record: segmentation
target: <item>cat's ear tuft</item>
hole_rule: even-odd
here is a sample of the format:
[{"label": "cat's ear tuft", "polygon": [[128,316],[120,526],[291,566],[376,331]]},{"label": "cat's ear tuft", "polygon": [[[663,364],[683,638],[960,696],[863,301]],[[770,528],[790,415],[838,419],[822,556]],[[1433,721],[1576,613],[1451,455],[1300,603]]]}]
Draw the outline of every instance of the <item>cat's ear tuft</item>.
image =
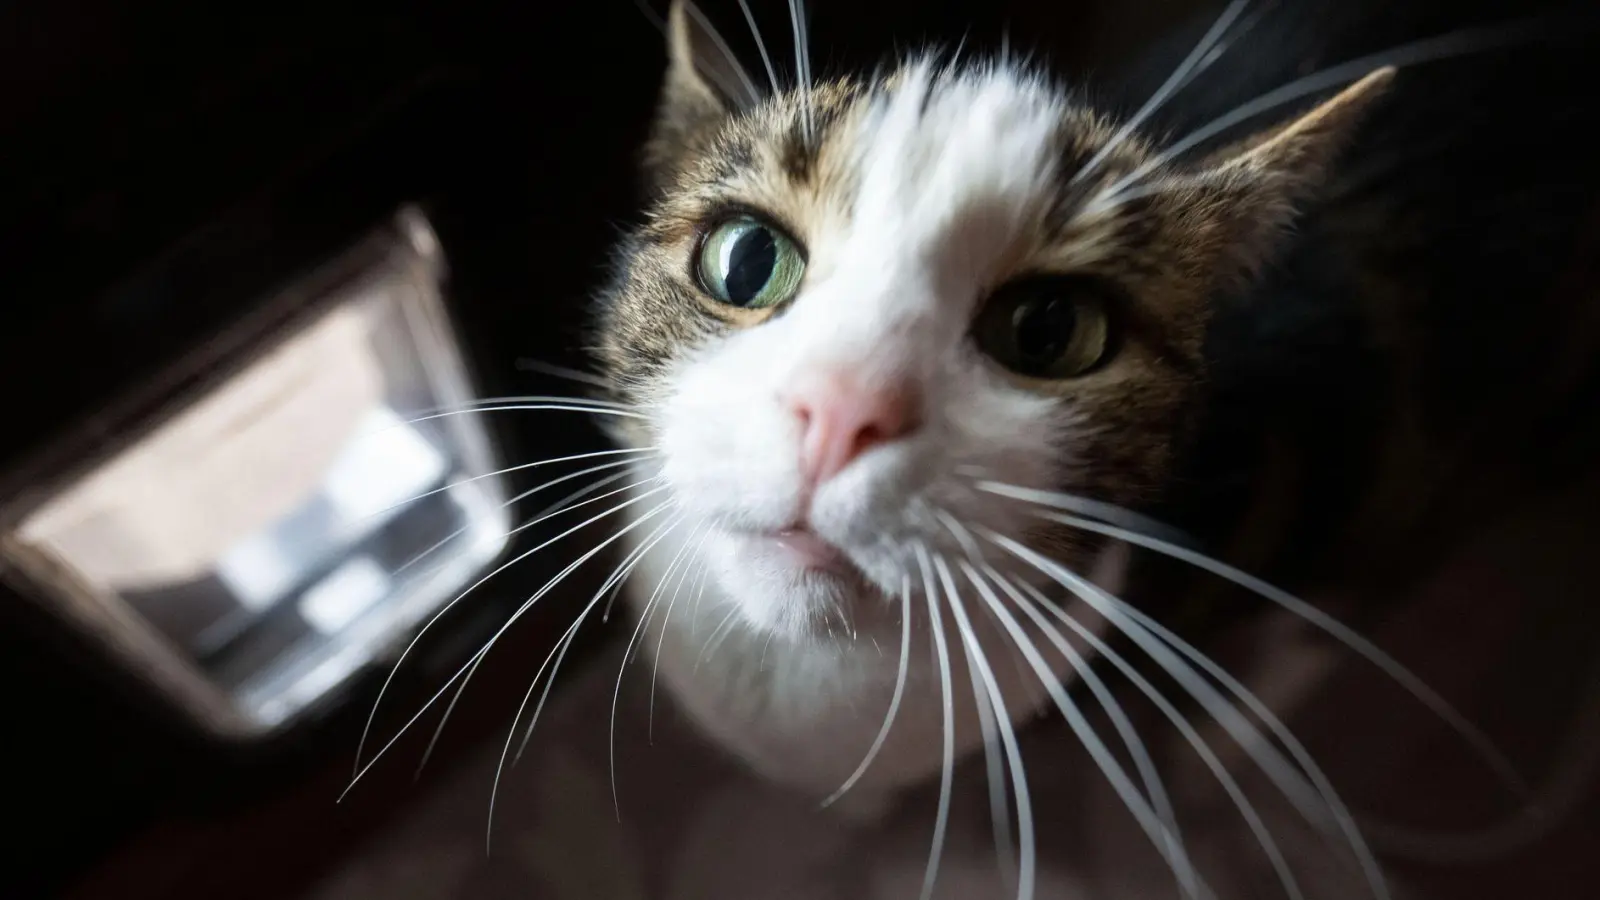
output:
[{"label": "cat's ear tuft", "polygon": [[731,114],[753,105],[759,100],[753,83],[704,14],[688,0],[673,0],[667,20],[668,66],[645,159],[646,174],[657,189],[669,183],[689,155],[704,148],[720,124]]},{"label": "cat's ear tuft", "polygon": [[1243,265],[1251,269],[1264,261],[1278,233],[1291,223],[1300,205],[1323,187],[1328,170],[1354,134],[1361,121],[1384,94],[1396,75],[1393,66],[1376,70],[1299,117],[1266,130],[1209,158],[1201,167],[1202,178],[1221,190],[1220,209],[1228,220]]}]

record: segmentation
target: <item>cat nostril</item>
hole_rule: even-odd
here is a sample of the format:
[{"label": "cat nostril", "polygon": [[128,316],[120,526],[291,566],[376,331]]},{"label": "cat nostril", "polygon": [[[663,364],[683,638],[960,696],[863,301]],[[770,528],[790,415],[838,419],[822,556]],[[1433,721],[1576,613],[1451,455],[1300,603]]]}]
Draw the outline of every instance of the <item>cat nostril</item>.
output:
[{"label": "cat nostril", "polygon": [[801,461],[804,472],[813,483],[821,483],[835,476],[857,458],[876,447],[901,439],[913,431],[918,423],[915,394],[899,385],[871,387],[844,376],[830,375],[809,380],[791,395],[791,406],[802,427]]}]

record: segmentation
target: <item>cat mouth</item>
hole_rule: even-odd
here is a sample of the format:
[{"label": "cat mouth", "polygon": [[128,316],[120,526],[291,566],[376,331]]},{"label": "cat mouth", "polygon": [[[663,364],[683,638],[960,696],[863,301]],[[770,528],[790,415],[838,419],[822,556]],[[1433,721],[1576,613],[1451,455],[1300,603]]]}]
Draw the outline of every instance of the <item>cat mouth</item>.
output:
[{"label": "cat mouth", "polygon": [[806,526],[795,526],[774,531],[759,533],[753,537],[768,544],[799,568],[842,575],[854,574],[854,568],[843,550],[823,539]]}]

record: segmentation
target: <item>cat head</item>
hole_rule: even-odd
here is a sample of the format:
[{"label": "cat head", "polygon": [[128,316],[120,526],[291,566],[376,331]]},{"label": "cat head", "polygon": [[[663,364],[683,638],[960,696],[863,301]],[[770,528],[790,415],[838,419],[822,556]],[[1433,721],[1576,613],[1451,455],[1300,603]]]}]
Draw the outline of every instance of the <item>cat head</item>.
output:
[{"label": "cat head", "polygon": [[619,272],[603,304],[599,356],[617,397],[645,413],[622,433],[634,445],[655,447],[670,495],[709,535],[698,550],[750,626],[802,635],[839,603],[877,603],[923,581],[918,549],[949,554],[993,550],[980,536],[999,533],[1043,549],[1070,568],[1090,564],[1095,543],[1043,524],[1022,502],[984,490],[980,482],[1056,491],[1134,507],[1161,494],[1187,423],[1202,398],[1202,345],[1213,297],[1266,262],[1299,203],[1314,192],[1344,137],[1392,73],[1380,71],[1309,112],[1197,163],[1170,163],[1149,140],[1076,103],[1044,76],[1011,62],[944,64],[928,55],[870,78],[833,80],[761,98],[696,11],[680,2],[671,8],[668,72],[644,165],[655,199],[619,254]]}]

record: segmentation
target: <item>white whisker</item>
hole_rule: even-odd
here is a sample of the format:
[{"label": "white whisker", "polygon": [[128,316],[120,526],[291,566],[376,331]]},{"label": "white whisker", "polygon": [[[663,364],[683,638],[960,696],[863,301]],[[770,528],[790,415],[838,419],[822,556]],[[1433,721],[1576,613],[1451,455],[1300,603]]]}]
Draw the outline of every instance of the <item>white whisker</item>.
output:
[{"label": "white whisker", "polygon": [[691,610],[691,617],[689,638],[692,640],[697,634],[699,618],[711,569],[709,562],[702,566],[695,590],[695,596]]},{"label": "white whisker", "polygon": [[799,25],[802,50],[801,58],[805,61],[805,82],[808,87],[814,82],[813,69],[813,59],[810,51],[809,32],[809,15],[804,6],[803,0],[799,0],[800,15],[797,20]]},{"label": "white whisker", "polygon": [[1372,642],[1321,609],[1262,580],[1206,555],[1145,534],[1067,514],[1051,512],[1038,514],[1047,519],[1078,529],[1118,539],[1189,564],[1233,583],[1287,610],[1339,641],[1383,671],[1461,736],[1487,764],[1518,793],[1525,796],[1528,789],[1515,767],[1484,733],[1418,676]]},{"label": "white whisker", "polygon": [[[608,589],[615,591],[623,587],[648,550],[656,545],[656,538],[664,535],[666,529],[681,522],[685,517],[680,515],[657,528],[641,541],[640,545],[627,553],[608,578],[595,592],[596,597],[605,593]],[[548,681],[537,705],[512,764],[520,761],[547,700],[553,681]],[[558,669],[562,660],[558,656],[554,664]],[[576,624],[568,628],[571,633],[576,634]],[[567,649],[562,649],[561,656],[565,655]],[[572,642],[569,638],[567,645],[569,649]]]},{"label": "white whisker", "polygon": [[1034,668],[1047,692],[1073,731],[1158,851],[1177,875],[1187,897],[1203,897],[1209,894],[1179,840],[1167,830],[1146,798],[1140,794],[1123,768],[1095,732],[1077,705],[1073,702],[1015,620],[982,584],[981,580],[975,581],[986,601],[994,599],[993,608],[998,618]]},{"label": "white whisker", "polygon": [[[682,593],[684,582],[690,580],[690,569],[685,567],[682,578],[678,578],[678,586],[672,590],[672,598],[667,603],[667,612],[661,615],[661,637],[656,638],[656,653],[650,667],[650,718],[645,726],[645,739],[656,744],[656,683],[661,675],[661,646],[667,642],[667,626],[672,625],[672,607],[678,604],[678,594]],[[694,556],[699,557],[699,568],[693,570],[696,583],[703,578],[710,565],[701,555],[702,549],[706,548],[706,540],[711,536],[708,529],[694,549]]]},{"label": "white whisker", "polygon": [[1146,119],[1160,108],[1169,97],[1187,85],[1195,74],[1216,58],[1210,52],[1227,30],[1248,5],[1249,0],[1233,0],[1188,55],[1149,99],[1089,160],[1069,181],[1069,185],[1076,185],[1097,171],[1100,166]]},{"label": "white whisker", "polygon": [[[409,411],[416,416],[424,416],[436,413],[478,411],[485,407],[521,404],[553,404],[582,406],[586,412],[590,408],[630,411],[641,411],[634,405],[626,402],[592,397],[564,395],[506,395],[494,397],[475,398],[464,402],[438,405]],[[600,387],[607,386],[601,381]],[[413,419],[405,421],[418,421]]]},{"label": "white whisker", "polygon": [[[573,503],[636,473],[624,470],[598,479],[546,506],[535,514],[536,518],[554,515],[577,507]],[[580,474],[588,474],[610,468],[633,465],[636,460],[626,460],[586,469]],[[649,479],[641,479],[629,487],[636,487],[648,483]],[[522,499],[526,496],[525,492],[514,499]],[[557,482],[551,482],[545,486],[552,485]]]},{"label": "white whisker", "polygon": [[[550,667],[551,674],[526,730],[511,763],[514,768],[520,761],[529,744],[550,689],[567,653],[575,642],[578,632],[588,613],[587,605],[562,634],[531,680],[528,695],[537,686],[546,666]],[[513,734],[521,717],[521,705],[511,725]],[[523,702],[525,706],[527,696]]]},{"label": "white whisker", "polygon": [[[369,761],[357,771],[338,799],[342,800],[385,754],[454,684],[471,670],[478,660],[485,656],[496,640],[513,626],[528,609],[564,576],[640,524],[670,506],[669,502],[658,505],[589,551],[565,569],[520,606],[484,645],[448,679]],[[371,721],[370,716],[363,737],[370,731]]]},{"label": "white whisker", "polygon": [[[653,448],[596,451],[562,457],[539,460],[465,478],[411,497],[363,515],[362,520],[376,517],[416,502],[484,479],[498,477],[524,470],[591,459],[624,455],[633,456],[657,453]],[[534,489],[530,494],[567,479],[559,479]],[[578,477],[591,469],[581,473],[575,473],[568,478]],[[527,497],[527,492],[516,499]]]},{"label": "white whisker", "polygon": [[616,681],[611,708],[609,731],[609,752],[610,778],[615,813],[620,823],[620,806],[616,783],[615,747],[616,717],[619,704],[622,681],[634,649],[660,599],[663,590],[687,555],[693,544],[694,538],[705,525],[699,523],[673,556],[654,588],[640,609],[639,620],[624,650]]},{"label": "white whisker", "polygon": [[[383,698],[405,660],[429,630],[467,596],[494,576],[538,551],[602,519],[666,489],[665,487],[651,490],[635,498],[623,502],[575,526],[521,554],[483,576],[437,610],[419,630],[399,656],[380,689],[358,742],[353,780],[364,770],[361,765],[361,756]],[[632,485],[584,502],[595,502],[630,489]],[[540,521],[534,520],[509,532],[508,536]]]},{"label": "white whisker", "polygon": [[768,650],[769,650],[774,634],[773,632],[769,632],[767,638],[763,643],[762,650],[758,664],[758,671],[762,672],[766,672],[765,662]]},{"label": "white whisker", "polygon": [[701,652],[696,661],[695,670],[697,672],[701,663],[709,659],[712,654],[720,643],[720,639],[732,629],[738,610],[737,606],[731,606],[730,610],[719,623],[703,646]]},{"label": "white whisker", "polygon": [[767,49],[747,0],[738,0],[740,6],[757,47],[767,73],[772,91],[775,95],[781,92],[775,69],[768,53]]},{"label": "white whisker", "polygon": [[1220,183],[1223,179],[1215,171],[1167,175],[1158,181],[1132,185],[1120,189],[1114,194],[1102,194],[1085,207],[1086,213],[1095,213],[1145,197],[1195,189]]},{"label": "white whisker", "polygon": [[[964,644],[967,667],[983,742],[983,751],[989,795],[990,811],[997,863],[1006,873],[1008,881],[1015,885],[1015,873],[1011,868],[1013,841],[1011,833],[1009,807],[1006,797],[1006,765],[999,737],[998,716],[1007,716],[1005,709],[998,710],[989,702],[985,685],[980,676],[972,649]],[[936,567],[941,576],[948,577],[940,557],[935,557]],[[946,593],[954,604],[954,585],[946,583]]]},{"label": "white whisker", "polygon": [[964,554],[975,564],[981,564],[983,560],[982,550],[975,538],[969,530],[945,510],[941,508],[932,508],[932,514],[950,533],[961,547]]},{"label": "white whisker", "polygon": [[[506,761],[517,732],[517,725],[538,681],[540,673],[536,673],[535,677],[516,712],[498,763],[489,802],[487,816],[485,836],[487,852],[492,843],[492,831],[494,811],[499,784],[505,768]],[[569,645],[577,629],[598,604],[599,599],[609,585],[602,584],[563,636],[563,640]],[[666,523],[651,536],[652,542],[657,542],[665,537],[670,531],[685,519],[682,514]],[[631,568],[624,572],[620,567],[610,577],[619,580],[626,577]],[[640,524],[646,520],[644,516],[634,522],[632,527]],[[534,719],[530,724],[529,734],[537,720],[537,710]],[[553,683],[555,673],[552,669],[550,682]],[[550,663],[550,655],[546,656],[545,664]],[[670,504],[664,504],[655,511],[658,511]],[[645,544],[646,550],[655,543]],[[597,547],[590,555],[602,548]],[[618,532],[618,537],[627,532]],[[548,682],[545,696],[548,696]],[[561,656],[566,655],[563,649]],[[543,664],[539,672],[543,672]],[[543,704],[541,697],[541,709]]]},{"label": "white whisker", "polygon": [[[685,10],[707,34],[729,65],[740,82],[739,87],[743,88],[746,104],[753,106],[761,100],[761,93],[729,46],[715,27],[693,2],[685,2]],[[722,85],[723,90],[727,91],[727,85]]]},{"label": "white whisker", "polygon": [[[662,621],[661,630],[653,660],[650,693],[648,708],[647,740],[653,744],[653,728],[656,691],[663,645],[665,641],[672,613],[685,582],[689,580],[690,567],[685,566],[682,574],[665,609]],[[693,556],[698,562],[696,578],[704,574],[708,566],[702,554],[704,546],[712,533],[703,523],[696,528],[705,528],[704,532],[695,548]],[[689,539],[693,538],[692,532]]]},{"label": "white whisker", "polygon": [[804,20],[803,3],[799,0],[788,0],[796,62],[796,92],[800,102],[807,143],[814,143],[815,138],[812,99],[809,89],[811,84],[807,30]]},{"label": "white whisker", "polygon": [[[1169,836],[1169,852],[1172,859],[1184,859],[1184,843],[1176,814],[1153,760],[1131,721],[1104,682],[1078,651],[1030,606],[1013,585],[991,566],[983,565],[981,570],[1015,602],[1062,655],[1101,705],[1128,751],[1145,787],[1152,809]],[[974,580],[985,600],[990,600],[980,581]],[[1097,649],[1103,644],[1097,639],[1093,642]],[[1081,627],[1073,620],[1072,625],[1075,630]]]},{"label": "white whisker", "polygon": [[1110,663],[1154,704],[1166,719],[1177,729],[1216,778],[1238,810],[1274,869],[1290,900],[1303,900],[1304,896],[1285,858],[1252,804],[1218,757],[1181,712],[1133,666],[1112,647],[1030,586],[1022,586],[1032,599],[1031,604],[1004,580],[997,580],[1023,611],[1062,652],[1076,654],[1059,631],[1039,614],[1037,607],[1042,607],[1094,648],[1096,653]]},{"label": "white whisker", "polygon": [[[1230,735],[1307,821],[1327,833],[1335,827],[1349,843],[1376,897],[1386,900],[1390,897],[1380,869],[1336,791],[1290,732],[1251,692],[1188,643],[1135,609],[1078,575],[1006,537],[990,533],[990,539],[1072,591],[1118,627],[1167,672],[1173,676]],[[1303,778],[1239,711],[1224,700],[1212,686],[1162,644],[1163,640],[1219,679],[1237,686],[1237,697],[1254,711],[1286,746],[1306,774]]]},{"label": "white whisker", "polygon": [[823,808],[830,806],[849,791],[868,769],[884,745],[900,706],[907,680],[909,667],[911,626],[910,605],[911,582],[909,574],[903,574],[900,596],[901,634],[901,646],[895,686],[884,719],[874,740],[861,762],[844,783],[820,804]]},{"label": "white whisker", "polygon": [[566,411],[640,419],[647,419],[646,414],[628,409],[600,405],[586,402],[582,403],[568,401],[557,403],[514,403],[452,409],[420,416],[376,429],[373,433],[417,423],[466,414],[515,411]]},{"label": "white whisker", "polygon": [[[601,375],[529,358],[522,358],[515,361],[515,368],[521,371],[531,371],[607,390],[613,386]],[[666,24],[657,18],[658,27],[664,28]],[[638,0],[642,4],[644,0]]]},{"label": "white whisker", "polygon": [[[514,505],[532,495],[566,481],[609,469],[631,465],[634,460],[623,460],[597,465],[544,483],[521,493],[501,503],[499,508],[504,509]],[[534,516],[534,520],[543,521],[562,508],[567,503],[615,482],[629,475],[627,471],[596,480],[581,491],[567,496]],[[463,525],[409,559],[395,570],[396,575],[402,574],[470,529],[471,525]],[[648,480],[642,480],[631,487],[641,486]]]},{"label": "white whisker", "polygon": [[914,546],[928,611],[935,658],[939,672],[942,705],[943,753],[938,804],[929,858],[926,867],[920,896],[922,900],[931,900],[943,851],[949,816],[951,793],[954,771],[954,714],[951,663],[941,615],[938,606],[938,593],[934,584],[931,564],[927,548],[920,543]]},{"label": "white whisker", "polygon": [[1227,130],[1256,116],[1299,99],[1354,81],[1381,67],[1416,65],[1509,45],[1526,40],[1542,30],[1540,23],[1527,21],[1514,24],[1461,30],[1361,57],[1300,78],[1257,97],[1192,132],[1111,185],[1102,194],[1098,206],[1114,205],[1120,191],[1196,146]]},{"label": "white whisker", "polygon": [[[435,729],[417,767],[414,777],[419,777],[431,757],[434,748],[468,684],[498,638],[497,634],[485,644],[482,654],[471,664]],[[569,565],[543,586],[525,604],[530,605],[563,580],[572,571],[593,555],[585,554],[580,559]],[[557,661],[557,666],[566,653],[563,648]]]},{"label": "white whisker", "polygon": [[[932,508],[931,513],[951,534],[962,548],[968,560],[977,566],[984,566],[985,562],[982,550],[972,532],[942,508]],[[1030,676],[1031,672],[1021,654],[1020,649],[1013,645],[1009,660],[1020,681],[1026,681]],[[990,619],[995,617],[986,605],[980,608]]]},{"label": "white whisker", "polygon": [[623,582],[618,582],[612,589],[606,605],[602,613],[601,622],[609,624],[614,606],[621,593],[623,586]]},{"label": "white whisker", "polygon": [[1124,611],[1133,621],[1164,642],[1220,683],[1255,715],[1284,748],[1294,762],[1303,772],[1327,810],[1335,826],[1350,845],[1376,897],[1388,900],[1389,890],[1381,869],[1350,811],[1311,754],[1286,726],[1253,692],[1191,644],[1133,607],[1124,604]]},{"label": "white whisker", "polygon": [[[962,603],[952,575],[943,557],[935,556],[934,563],[949,600],[951,612],[966,649],[969,665],[978,672],[988,697],[988,705],[996,712],[1000,727],[999,734],[1011,774],[1016,804],[1019,840],[1018,867],[1020,871],[1016,891],[1017,900],[1031,900],[1034,890],[1037,863],[1031,797],[1020,752],[1003,697]],[[1019,631],[1012,634],[1014,640],[1027,641]],[[1005,807],[1002,794],[1001,810],[1003,816]]]},{"label": "white whisker", "polygon": [[1002,482],[979,475],[973,485],[976,489],[1001,496],[1075,513],[1165,540],[1175,545],[1193,548],[1200,543],[1179,529],[1120,506],[1072,494],[1028,488]]},{"label": "white whisker", "polygon": [[1593,795],[1593,782],[1600,769],[1600,654],[1595,656],[1580,708],[1573,710],[1564,738],[1551,755],[1551,762],[1535,796],[1504,820],[1465,831],[1448,832],[1432,831],[1366,817],[1365,829],[1386,852],[1435,866],[1479,865],[1526,850],[1566,822],[1589,802]]}]

